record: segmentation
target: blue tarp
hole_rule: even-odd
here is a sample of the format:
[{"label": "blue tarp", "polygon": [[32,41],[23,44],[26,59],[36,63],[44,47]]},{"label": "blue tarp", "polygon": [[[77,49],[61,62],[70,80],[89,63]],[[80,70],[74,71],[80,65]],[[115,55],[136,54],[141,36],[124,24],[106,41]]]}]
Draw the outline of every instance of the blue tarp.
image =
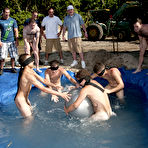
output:
[{"label": "blue tarp", "polygon": [[[7,105],[13,103],[14,103],[14,98],[16,94],[17,90],[17,82],[19,73],[11,73],[12,72],[8,69],[5,69],[4,73],[0,77],[0,105]],[[128,87],[130,85],[135,85],[140,88],[142,88],[139,90],[142,90],[145,98],[148,99],[148,69],[143,70],[140,72],[136,74],[132,74],[133,70],[127,70],[124,68],[120,68],[119,70],[121,71],[122,77],[125,84],[125,87]],[[63,75],[61,79],[62,85],[66,84],[70,84],[70,81],[64,76]],[[100,78],[96,78],[96,80],[104,86],[107,84],[107,80],[106,82],[105,80]],[[42,69],[42,73],[37,73],[41,76],[44,77],[45,68]],[[68,72],[74,79],[75,74],[73,72],[69,71]],[[19,68],[18,71],[19,72]]]}]

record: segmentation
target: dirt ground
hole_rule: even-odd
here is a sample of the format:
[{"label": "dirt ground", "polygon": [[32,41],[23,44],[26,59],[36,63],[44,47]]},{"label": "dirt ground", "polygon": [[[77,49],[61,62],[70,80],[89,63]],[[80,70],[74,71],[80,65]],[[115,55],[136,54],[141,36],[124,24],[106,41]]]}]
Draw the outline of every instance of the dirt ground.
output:
[{"label": "dirt ground", "polygon": [[[94,41],[88,41],[84,39],[82,42],[83,52],[84,52],[84,56],[86,63],[86,68],[92,72],[93,66],[96,62],[102,62],[109,66],[122,67],[124,66],[127,69],[134,69],[137,67],[139,54],[139,42],[138,40],[134,41],[119,42],[115,41],[113,45],[113,43],[112,38],[108,38],[104,41],[98,41],[92,42]],[[63,67],[68,70],[75,71],[73,72],[79,71],[77,70],[81,68],[79,56],[78,54],[77,58],[79,62],[79,63],[76,67],[72,68],[71,69],[69,65],[73,62],[72,56],[68,48],[68,43],[63,41],[61,41],[64,59],[64,63]],[[43,40],[42,45],[42,49],[40,53],[40,59],[43,63],[44,62],[45,50],[45,40]],[[49,61],[56,59],[59,60],[59,57],[57,52],[53,48],[53,52],[49,57]],[[148,62],[147,55],[148,57],[147,51],[144,58],[143,69],[148,68]],[[18,50],[19,55],[23,53],[24,53],[24,47],[19,45]],[[9,59],[7,59],[6,66],[9,66],[10,64]],[[46,66],[41,65],[40,67],[44,67]],[[114,49],[113,47],[114,44]]]}]

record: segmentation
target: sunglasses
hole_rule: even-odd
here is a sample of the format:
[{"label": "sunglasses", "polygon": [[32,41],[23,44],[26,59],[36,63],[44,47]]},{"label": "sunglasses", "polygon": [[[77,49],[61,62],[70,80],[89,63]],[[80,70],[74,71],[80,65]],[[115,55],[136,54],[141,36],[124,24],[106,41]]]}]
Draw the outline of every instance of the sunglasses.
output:
[{"label": "sunglasses", "polygon": [[98,74],[96,75],[101,76],[104,74],[105,70],[105,68]]},{"label": "sunglasses", "polygon": [[58,70],[59,66],[55,67],[50,66],[52,67],[49,68],[53,71],[56,70]]}]

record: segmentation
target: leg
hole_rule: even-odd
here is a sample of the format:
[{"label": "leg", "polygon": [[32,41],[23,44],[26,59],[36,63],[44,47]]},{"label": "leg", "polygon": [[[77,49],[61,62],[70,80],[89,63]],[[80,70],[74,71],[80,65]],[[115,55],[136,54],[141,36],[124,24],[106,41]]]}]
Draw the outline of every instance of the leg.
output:
[{"label": "leg", "polygon": [[[26,101],[24,99],[18,98],[16,98],[15,101],[15,103],[21,114],[24,118],[28,117],[32,115],[32,113],[30,105],[28,105]],[[21,99],[21,101],[19,100]]]},{"label": "leg", "polygon": [[5,62],[5,58],[7,58],[8,54],[8,44],[10,43],[2,43],[2,47],[0,49],[0,74],[1,76],[3,72],[4,62]]},{"label": "leg", "polygon": [[76,57],[76,51],[74,49],[74,45],[73,47],[75,38],[70,39],[68,41],[68,45],[70,50],[72,54],[73,60],[72,64],[69,66],[73,67],[77,65],[78,63]]},{"label": "leg", "polygon": [[36,42],[34,40],[33,45],[33,47],[32,47],[35,58],[36,68],[38,72],[42,72],[43,71],[39,70],[39,58],[38,51],[38,47],[36,47]]},{"label": "leg", "polygon": [[45,61],[44,65],[48,65],[49,52],[50,54],[52,51],[53,46],[53,42],[52,39],[46,39],[46,46],[45,57]]},{"label": "leg", "polygon": [[25,44],[24,49],[25,53],[30,55],[30,46],[29,42],[25,43],[27,42],[24,42],[24,46]]},{"label": "leg", "polygon": [[17,73],[17,70],[15,68],[15,59],[16,59],[18,55],[17,50],[17,48],[14,41],[12,44],[11,42],[9,49],[8,47],[9,54],[11,58],[11,62],[12,70],[13,73]]},{"label": "leg", "polygon": [[59,53],[60,60],[63,61],[63,57],[62,48],[60,41],[60,38],[59,38],[55,40],[55,45],[54,43],[55,48]]}]

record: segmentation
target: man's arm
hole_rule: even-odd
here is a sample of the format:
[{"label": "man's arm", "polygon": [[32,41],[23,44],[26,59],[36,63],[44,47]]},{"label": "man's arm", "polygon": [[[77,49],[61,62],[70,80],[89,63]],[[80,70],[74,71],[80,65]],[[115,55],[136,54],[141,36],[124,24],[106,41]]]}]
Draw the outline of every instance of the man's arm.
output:
[{"label": "man's arm", "polygon": [[62,73],[63,74],[74,84],[75,84],[77,88],[80,87],[79,83],[77,83],[77,81],[71,77],[65,69],[61,67],[60,70]]},{"label": "man's arm", "polygon": [[42,25],[40,30],[41,34],[41,38],[43,36],[46,40],[46,37],[44,31],[44,27]]},{"label": "man's arm", "polygon": [[86,29],[85,24],[82,24],[82,28],[83,28],[85,34],[85,38],[88,38],[88,35]]},{"label": "man's arm", "polygon": [[64,106],[64,110],[67,115],[68,115],[68,113],[78,108],[79,106],[85,98],[87,95],[87,89],[86,88],[82,88],[78,97],[76,101],[68,107],[66,109],[66,106]]},{"label": "man's arm", "polygon": [[63,25],[61,25],[60,28],[60,30],[57,35],[58,35],[58,38],[61,34],[63,29]]},{"label": "man's arm", "polygon": [[14,30],[16,42],[15,45],[16,43],[16,48],[19,44],[18,37],[18,28],[14,28]]},{"label": "man's arm", "polygon": [[64,25],[63,28],[62,39],[65,40],[66,27]]},{"label": "man's arm", "polygon": [[112,76],[115,80],[117,84],[118,85],[114,88],[107,90],[109,89],[105,89],[105,90],[108,94],[119,91],[120,90],[124,88],[124,84],[120,74],[119,73],[118,69],[114,70],[116,69],[112,70],[112,73],[111,71]]}]

